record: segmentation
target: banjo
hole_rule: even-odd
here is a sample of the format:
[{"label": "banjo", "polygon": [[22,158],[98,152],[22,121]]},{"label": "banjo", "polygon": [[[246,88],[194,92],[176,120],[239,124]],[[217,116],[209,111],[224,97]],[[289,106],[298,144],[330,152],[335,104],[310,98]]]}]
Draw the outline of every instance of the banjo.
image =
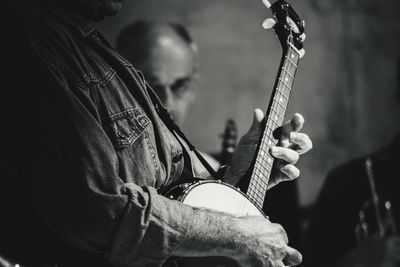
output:
[{"label": "banjo", "polygon": [[[275,33],[279,40],[282,47],[283,53],[274,87],[267,110],[263,133],[260,138],[257,148],[257,152],[251,168],[248,173],[251,174],[249,183],[246,194],[238,189],[230,185],[220,181],[210,180],[201,180],[183,183],[168,189],[164,191],[163,195],[173,200],[178,200],[185,204],[195,207],[211,209],[218,211],[225,212],[238,216],[260,215],[269,218],[263,214],[262,210],[270,176],[273,169],[274,158],[269,153],[271,147],[275,146],[279,142],[273,137],[274,130],[281,126],[284,122],[284,118],[296,72],[300,59],[304,56],[305,52],[303,48],[303,43],[305,39],[304,29],[305,23],[299,17],[291,6],[285,0],[279,0],[271,5],[267,0],[263,0],[264,4],[272,11],[274,18],[266,19],[263,23],[263,28],[268,29],[273,28]],[[175,257],[171,257],[164,266],[182,266]]]}]

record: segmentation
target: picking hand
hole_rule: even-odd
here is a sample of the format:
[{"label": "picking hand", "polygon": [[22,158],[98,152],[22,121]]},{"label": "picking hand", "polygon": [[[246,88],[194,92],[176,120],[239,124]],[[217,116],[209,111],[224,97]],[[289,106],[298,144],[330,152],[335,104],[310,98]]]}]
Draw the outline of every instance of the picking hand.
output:
[{"label": "picking hand", "polygon": [[287,266],[294,266],[300,264],[302,260],[302,255],[295,249],[288,246],[288,238],[285,231],[281,225],[270,222],[263,217],[253,216],[248,217],[243,217],[236,219],[239,221],[238,226],[239,231],[236,235],[237,251],[231,257],[237,261],[242,266],[278,267]]}]

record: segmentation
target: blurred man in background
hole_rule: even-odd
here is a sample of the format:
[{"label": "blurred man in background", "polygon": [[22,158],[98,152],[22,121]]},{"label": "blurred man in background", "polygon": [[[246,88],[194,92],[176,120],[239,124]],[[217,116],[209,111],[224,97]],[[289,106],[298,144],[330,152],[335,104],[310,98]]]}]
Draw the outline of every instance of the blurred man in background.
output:
[{"label": "blurred man in background", "polygon": [[195,91],[198,80],[198,48],[189,32],[183,25],[176,23],[168,23],[149,21],[137,21],[123,29],[117,37],[116,46],[117,50],[127,59],[135,65],[143,74],[149,84],[157,94],[161,101],[169,111],[176,122],[180,125],[183,123],[195,98]]},{"label": "blurred man in background", "polygon": [[[353,160],[331,171],[328,175],[316,202],[315,207],[306,236],[304,252],[304,266],[311,267],[334,266],[390,267],[399,266],[400,262],[400,239],[397,235],[396,229],[400,229],[400,195],[399,190],[400,174],[399,170],[400,160],[400,132],[393,139],[389,144],[365,157]],[[400,60],[397,71],[398,79],[398,87],[396,95],[397,100],[400,105]]]},{"label": "blurred man in background", "polygon": [[[196,96],[196,88],[198,80],[198,49],[190,33],[183,25],[176,23],[167,23],[151,21],[138,21],[122,29],[117,38],[116,45],[117,50],[139,70],[143,73],[147,82],[152,88],[178,125],[182,126],[184,122]],[[203,152],[202,154],[216,171],[220,165],[213,157]]]}]

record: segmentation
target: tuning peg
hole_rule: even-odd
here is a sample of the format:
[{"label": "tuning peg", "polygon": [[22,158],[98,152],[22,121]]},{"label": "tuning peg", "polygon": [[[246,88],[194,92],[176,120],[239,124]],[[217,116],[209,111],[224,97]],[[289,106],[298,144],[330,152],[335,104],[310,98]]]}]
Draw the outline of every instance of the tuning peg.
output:
[{"label": "tuning peg", "polygon": [[299,36],[302,43],[303,42],[306,40],[306,34],[304,33]]},{"label": "tuning peg", "polygon": [[271,6],[271,3],[267,0],[263,0],[264,5],[268,8],[272,7]]},{"label": "tuning peg", "polygon": [[267,19],[263,21],[265,22],[262,23],[262,27],[265,29],[270,29],[274,27],[276,23],[276,21],[274,19],[270,18]]}]

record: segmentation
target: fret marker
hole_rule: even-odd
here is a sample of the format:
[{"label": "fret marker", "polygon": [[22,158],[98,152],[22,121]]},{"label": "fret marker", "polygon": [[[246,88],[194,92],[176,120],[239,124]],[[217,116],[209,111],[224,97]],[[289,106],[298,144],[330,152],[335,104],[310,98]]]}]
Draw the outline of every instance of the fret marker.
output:
[{"label": "fret marker", "polygon": [[268,145],[271,145],[272,143],[270,139],[268,142]]},{"label": "fret marker", "polygon": [[279,100],[280,100],[281,103],[283,100],[283,98],[281,96]]},{"label": "fret marker", "polygon": [[286,82],[289,80],[287,76],[285,79]]},{"label": "fret marker", "polygon": [[295,58],[295,55],[293,54],[291,54],[291,58]]},{"label": "fret marker", "polygon": [[261,156],[265,156],[263,155],[265,154],[263,150],[260,154]]},{"label": "fret marker", "polygon": [[269,158],[267,159],[268,163],[271,163],[272,159],[271,161],[271,158],[267,157]]},{"label": "fret marker", "polygon": [[278,120],[278,118],[279,117],[275,116],[275,120]]}]

